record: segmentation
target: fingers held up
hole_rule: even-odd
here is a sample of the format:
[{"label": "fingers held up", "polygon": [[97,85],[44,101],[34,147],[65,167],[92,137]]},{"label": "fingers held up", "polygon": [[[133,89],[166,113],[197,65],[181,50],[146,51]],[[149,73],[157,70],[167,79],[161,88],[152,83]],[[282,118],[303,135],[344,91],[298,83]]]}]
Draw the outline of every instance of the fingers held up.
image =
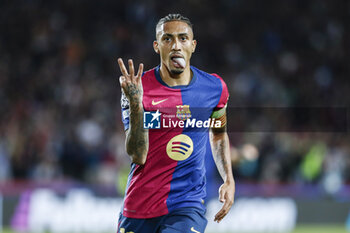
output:
[{"label": "fingers held up", "polygon": [[118,58],[118,63],[120,70],[122,74],[126,79],[128,81],[136,81],[141,78],[143,71],[143,65],[141,62],[139,65],[138,71],[135,77],[135,71],[133,61],[132,59],[128,59],[128,62],[129,72],[126,68],[122,59],[123,58]]},{"label": "fingers held up", "polygon": [[124,77],[129,77],[129,75],[122,59],[120,58],[118,58],[118,64],[121,72]]},{"label": "fingers held up", "polygon": [[119,81],[123,91],[130,102],[131,103],[136,101],[136,103],[141,103],[142,101],[142,96],[143,90],[142,85],[141,78],[143,71],[143,66],[142,62],[139,66],[138,72],[137,73],[135,77],[135,71],[133,61],[132,59],[128,59],[128,71],[122,59],[118,57],[118,63],[122,76],[119,77]]}]

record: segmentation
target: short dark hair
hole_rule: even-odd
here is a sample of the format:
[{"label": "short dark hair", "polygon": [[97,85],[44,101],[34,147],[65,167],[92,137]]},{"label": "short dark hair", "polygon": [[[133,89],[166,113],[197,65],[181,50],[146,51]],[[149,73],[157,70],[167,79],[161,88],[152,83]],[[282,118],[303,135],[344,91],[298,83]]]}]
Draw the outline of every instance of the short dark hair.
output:
[{"label": "short dark hair", "polygon": [[190,26],[191,30],[193,30],[193,25],[188,18],[180,14],[168,14],[168,15],[164,17],[159,20],[156,26],[156,34],[159,27],[165,23],[172,21],[180,21],[184,22]]}]

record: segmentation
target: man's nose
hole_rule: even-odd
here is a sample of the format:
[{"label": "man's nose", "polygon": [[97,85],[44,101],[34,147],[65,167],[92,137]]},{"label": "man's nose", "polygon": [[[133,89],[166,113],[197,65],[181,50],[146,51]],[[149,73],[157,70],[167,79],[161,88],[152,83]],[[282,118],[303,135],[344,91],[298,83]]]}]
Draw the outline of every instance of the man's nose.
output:
[{"label": "man's nose", "polygon": [[173,44],[172,47],[173,50],[180,50],[181,49],[181,45],[179,40],[177,39],[175,39]]}]

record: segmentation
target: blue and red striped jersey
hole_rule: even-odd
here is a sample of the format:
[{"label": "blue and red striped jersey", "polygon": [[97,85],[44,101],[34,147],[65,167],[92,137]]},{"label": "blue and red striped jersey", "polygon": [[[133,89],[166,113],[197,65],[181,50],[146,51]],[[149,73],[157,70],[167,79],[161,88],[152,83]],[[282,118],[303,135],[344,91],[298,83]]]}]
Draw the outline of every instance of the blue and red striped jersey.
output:
[{"label": "blue and red striped jersey", "polygon": [[[205,161],[206,154],[211,153],[209,142],[209,129],[196,130],[191,127],[179,127],[166,122],[167,126],[160,129],[149,129],[149,148],[145,164],[141,166],[132,163],[127,185],[122,212],[124,216],[132,218],[150,218],[164,215],[177,208],[190,207],[205,208],[203,200],[206,196]],[[144,73],[142,77],[144,111],[149,112],[159,111],[162,115],[162,120],[166,119],[175,122],[194,119],[201,121],[207,121],[213,112],[225,107],[229,96],[228,89],[222,78],[215,74],[209,74],[191,66],[193,76],[190,85],[170,87],[160,79],[159,66]],[[121,103],[124,127],[129,129],[129,107],[127,99],[122,95]]]}]

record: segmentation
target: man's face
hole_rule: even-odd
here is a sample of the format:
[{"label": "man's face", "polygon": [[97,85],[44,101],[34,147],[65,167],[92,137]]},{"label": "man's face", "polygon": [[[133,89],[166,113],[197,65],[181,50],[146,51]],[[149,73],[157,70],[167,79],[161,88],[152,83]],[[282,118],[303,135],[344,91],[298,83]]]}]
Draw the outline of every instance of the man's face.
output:
[{"label": "man's face", "polygon": [[173,74],[181,74],[189,64],[190,59],[192,54],[195,50],[196,42],[193,38],[193,32],[191,28],[187,23],[180,21],[171,21],[166,23],[165,23],[158,28],[156,34],[157,40],[153,44],[155,51],[160,54],[161,64],[166,66],[169,72]]}]

